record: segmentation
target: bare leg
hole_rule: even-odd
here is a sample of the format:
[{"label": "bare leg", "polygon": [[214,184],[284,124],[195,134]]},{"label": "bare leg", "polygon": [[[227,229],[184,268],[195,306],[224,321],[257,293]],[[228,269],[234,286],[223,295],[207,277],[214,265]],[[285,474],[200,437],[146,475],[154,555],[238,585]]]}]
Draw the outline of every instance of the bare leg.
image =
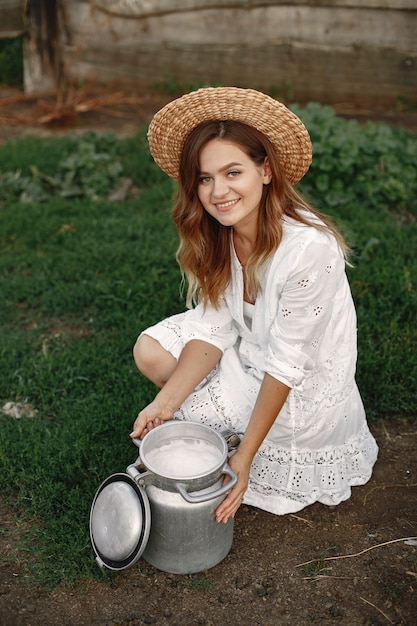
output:
[{"label": "bare leg", "polygon": [[175,369],[178,361],[167,351],[163,348],[159,342],[146,334],[140,336],[135,345],[133,351],[135,362],[140,372],[159,387],[162,388],[170,377]]}]

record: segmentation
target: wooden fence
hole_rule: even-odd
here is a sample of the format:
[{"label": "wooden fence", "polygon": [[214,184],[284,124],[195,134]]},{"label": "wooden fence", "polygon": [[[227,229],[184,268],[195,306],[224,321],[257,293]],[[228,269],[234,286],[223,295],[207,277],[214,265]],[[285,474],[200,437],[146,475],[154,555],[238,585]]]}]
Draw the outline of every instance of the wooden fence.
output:
[{"label": "wooden fence", "polygon": [[[332,104],[347,103],[364,107],[393,107],[400,103],[415,106],[417,101],[417,1],[411,0],[238,0],[29,0],[30,5],[56,5],[56,21],[44,19],[41,39],[33,34],[40,22],[38,10],[29,28],[38,46],[40,39],[49,50],[43,55],[56,79],[92,80],[104,85],[113,84],[139,93],[159,85],[194,86],[213,84],[248,86],[275,92],[281,98],[300,101],[315,100]],[[38,91],[42,86],[42,72],[32,70],[25,59],[29,76],[25,76],[26,91]],[[50,33],[55,27],[56,39]]]}]

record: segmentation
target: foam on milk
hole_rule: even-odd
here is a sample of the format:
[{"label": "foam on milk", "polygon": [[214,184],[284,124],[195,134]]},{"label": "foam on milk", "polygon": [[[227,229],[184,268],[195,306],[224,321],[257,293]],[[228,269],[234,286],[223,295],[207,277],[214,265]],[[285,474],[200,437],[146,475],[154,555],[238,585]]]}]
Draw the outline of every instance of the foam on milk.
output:
[{"label": "foam on milk", "polygon": [[204,440],[187,438],[183,439],[178,438],[151,450],[146,455],[146,460],[155,472],[167,477],[174,478],[184,478],[191,477],[212,471],[218,465],[222,458],[222,453],[216,446]]}]

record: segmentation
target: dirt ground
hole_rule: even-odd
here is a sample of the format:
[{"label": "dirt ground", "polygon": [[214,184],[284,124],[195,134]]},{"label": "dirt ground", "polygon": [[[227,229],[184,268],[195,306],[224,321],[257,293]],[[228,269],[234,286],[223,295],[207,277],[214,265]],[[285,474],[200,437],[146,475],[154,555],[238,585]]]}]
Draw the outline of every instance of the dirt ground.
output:
[{"label": "dirt ground", "polygon": [[[71,588],[61,587],[50,592],[24,583],[21,564],[26,557],[19,551],[18,540],[21,530],[9,508],[0,505],[0,625],[6,626],[141,626],[146,623],[161,626],[309,626],[313,625],[384,626],[388,624],[417,626],[417,424],[397,420],[371,425],[381,451],[373,475],[368,485],[354,488],[351,499],[334,508],[316,504],[295,515],[280,517],[243,505],[236,516],[233,546],[228,556],[217,566],[203,573],[190,576],[174,575],[159,571],[141,559],[136,566],[115,575],[113,583],[84,580]],[[138,101],[119,101],[106,111],[97,108],[74,112],[74,103],[64,112],[62,106],[53,126],[39,123],[39,117],[57,109],[55,99],[48,98],[49,108],[40,107],[37,99],[23,99],[17,90],[0,91],[0,142],[29,133],[40,136],[77,130],[111,130],[127,136],[149,120],[153,112],[170,99],[166,96],[142,98]],[[392,115],[383,113],[350,111],[345,108],[344,114],[360,118],[383,119],[417,130],[417,112]]]},{"label": "dirt ground", "polygon": [[372,426],[381,452],[372,478],[367,485],[354,488],[350,499],[335,508],[315,504],[295,515],[275,516],[244,505],[236,515],[233,546],[227,557],[215,567],[205,572],[188,576],[170,574],[156,570],[142,559],[133,567],[116,574],[113,583],[84,580],[72,588],[61,587],[51,592],[24,583],[17,540],[20,530],[11,511],[0,506],[0,550],[3,556],[0,568],[0,623],[4,626],[139,626],[146,624],[161,626],[309,626],[313,625],[376,626],[395,624],[413,626],[417,625],[417,485],[416,424],[401,421]]},{"label": "dirt ground", "polygon": [[[42,94],[29,97],[23,95],[19,89],[5,88],[0,85],[0,143],[28,134],[39,136],[48,136],[52,134],[61,134],[71,131],[83,132],[90,129],[100,131],[113,131],[122,136],[132,135],[138,127],[148,123],[155,112],[174,97],[164,94],[141,94],[127,95],[119,91],[99,93],[87,85],[81,88],[70,90],[64,94]],[[400,125],[413,131],[417,131],[417,110],[404,110],[386,111],[380,108],[372,110],[359,109],[347,103],[333,105],[337,113],[347,118],[362,120],[384,121],[394,125]]]}]

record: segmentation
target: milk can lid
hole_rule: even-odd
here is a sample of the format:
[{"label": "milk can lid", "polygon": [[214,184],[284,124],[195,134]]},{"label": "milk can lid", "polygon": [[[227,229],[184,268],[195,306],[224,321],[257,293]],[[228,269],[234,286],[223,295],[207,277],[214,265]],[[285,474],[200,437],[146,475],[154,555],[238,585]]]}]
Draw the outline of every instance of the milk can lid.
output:
[{"label": "milk can lid", "polygon": [[97,492],[92,505],[90,515],[90,536],[98,565],[114,570],[122,570],[134,564],[140,557],[145,549],[149,537],[151,522],[151,514],[149,501],[145,491],[136,481],[127,474],[119,473],[111,476],[104,481]]}]

